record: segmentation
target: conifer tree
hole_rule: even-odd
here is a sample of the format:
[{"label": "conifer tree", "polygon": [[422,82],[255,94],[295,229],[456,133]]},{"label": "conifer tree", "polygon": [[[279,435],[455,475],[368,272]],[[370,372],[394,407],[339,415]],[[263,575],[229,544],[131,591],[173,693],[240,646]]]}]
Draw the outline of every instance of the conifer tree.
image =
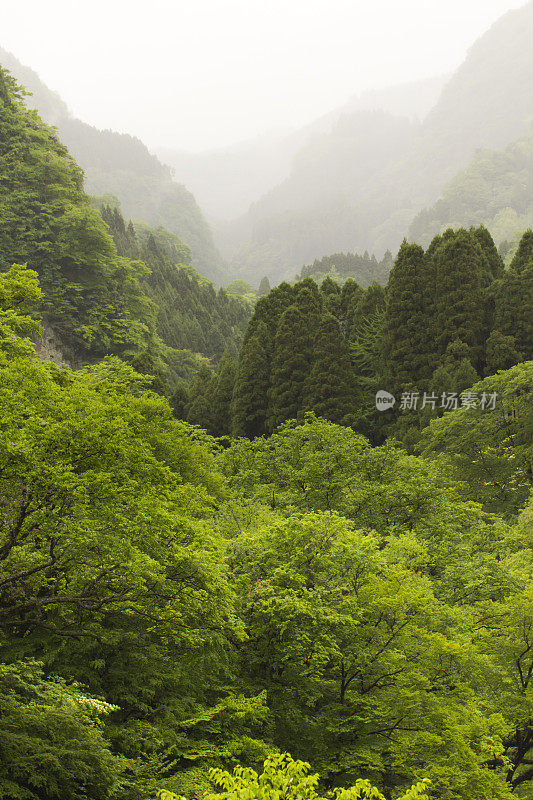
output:
[{"label": "conifer tree", "polygon": [[324,299],[324,304],[328,311],[339,319],[341,314],[341,291],[339,286],[332,278],[328,276],[323,281],[320,287],[320,291]]},{"label": "conifer tree", "polygon": [[501,370],[506,370],[524,360],[524,355],[516,350],[516,337],[506,335],[495,329],[493,330],[486,343],[485,369],[486,375],[492,375]]},{"label": "conifer tree", "polygon": [[186,410],[190,401],[189,390],[187,383],[180,379],[170,399],[170,405],[172,409],[173,416],[177,419],[186,420]]},{"label": "conifer tree", "polygon": [[192,380],[190,390],[189,402],[186,407],[186,417],[187,421],[204,429],[210,433],[214,433],[213,397],[216,379],[212,370],[208,367],[203,365]]},{"label": "conifer tree", "polygon": [[431,302],[428,264],[422,246],[407,243],[404,239],[389,278],[387,304],[385,315],[383,350],[385,377],[392,391],[404,390],[409,386],[429,377],[434,356],[430,349],[428,336]]},{"label": "conifer tree", "polygon": [[[527,360],[533,359],[533,258],[526,264],[524,252],[528,241],[526,241],[520,258],[515,260],[506,272],[502,280],[497,282],[494,287],[495,300],[494,329],[499,331],[506,336],[514,338],[515,348]],[[529,238],[527,233],[523,238]]]},{"label": "conifer tree", "polygon": [[457,339],[449,344],[440,364],[434,372],[430,387],[433,393],[440,397],[444,393],[454,392],[459,393],[469,388],[479,380],[479,376],[472,365],[470,358],[471,352],[469,346]]},{"label": "conifer tree", "polygon": [[533,230],[529,229],[522,235],[519,245],[510,265],[510,270],[517,273],[523,272],[528,264],[533,260]]},{"label": "conifer tree", "polygon": [[217,371],[212,402],[213,424],[213,431],[216,436],[221,436],[231,434],[231,407],[236,375],[236,364],[234,360],[227,351],[223,355]]},{"label": "conifer tree", "polygon": [[358,303],[364,294],[364,291],[354,279],[348,278],[344,284],[341,291],[341,322],[344,335],[347,340],[351,340],[351,336],[354,320],[355,311]]},{"label": "conifer tree", "polygon": [[486,335],[486,295],[484,291],[486,284],[482,253],[479,245],[472,233],[463,229],[453,232],[446,232],[441,243],[435,250],[433,258],[435,269],[435,291],[433,312],[425,325],[431,324],[438,353],[443,354],[450,343],[458,339],[470,347],[470,359],[474,368],[480,372],[482,365],[484,339]]},{"label": "conifer tree", "polygon": [[232,431],[234,435],[252,437],[263,435],[266,431],[266,419],[268,403],[267,395],[270,383],[270,362],[272,354],[272,339],[269,329],[263,320],[259,319],[256,323],[253,331],[248,337],[242,347],[238,365],[232,404]]},{"label": "conifer tree", "polygon": [[267,276],[264,276],[261,280],[258,289],[258,295],[263,296],[268,295],[271,290],[270,282]]},{"label": "conifer tree", "polygon": [[484,264],[485,270],[487,274],[487,282],[501,278],[504,272],[504,263],[496,247],[493,239],[489,231],[483,224],[477,227],[471,227],[470,231],[480,246],[483,254]]},{"label": "conifer tree", "polygon": [[[269,404],[267,420],[267,430],[272,431],[283,422],[297,417],[302,408],[302,401],[305,381],[309,374],[312,348],[313,314],[304,315],[296,305],[291,305],[282,315],[275,339],[271,375],[271,383],[269,391]],[[311,294],[303,293],[298,299],[309,300]]]},{"label": "conifer tree", "polygon": [[332,314],[324,313],[320,318],[313,341],[312,362],[311,370],[304,385],[303,400],[303,408],[338,424],[351,425],[356,421],[359,402],[359,394],[356,384],[347,346],[342,335],[338,320]]}]

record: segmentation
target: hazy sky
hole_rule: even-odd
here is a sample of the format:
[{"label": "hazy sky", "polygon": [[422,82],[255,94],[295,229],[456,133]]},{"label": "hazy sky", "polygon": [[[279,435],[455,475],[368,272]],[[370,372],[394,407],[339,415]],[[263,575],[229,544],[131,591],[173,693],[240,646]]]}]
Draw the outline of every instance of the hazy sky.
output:
[{"label": "hazy sky", "polygon": [[164,145],[194,151],[225,145],[280,127],[297,127],[345,102],[353,93],[447,72],[459,65],[471,44],[505,11],[523,5],[523,0],[269,0],[89,0],[3,0],[0,44],[38,72],[47,85],[60,93],[76,116],[93,124],[135,134],[151,146]]}]

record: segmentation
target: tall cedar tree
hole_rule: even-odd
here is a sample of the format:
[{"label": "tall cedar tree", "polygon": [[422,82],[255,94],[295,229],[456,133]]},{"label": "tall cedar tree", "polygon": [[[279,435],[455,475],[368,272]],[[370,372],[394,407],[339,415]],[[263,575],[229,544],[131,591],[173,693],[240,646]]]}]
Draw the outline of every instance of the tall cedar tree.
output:
[{"label": "tall cedar tree", "polygon": [[203,365],[193,379],[191,383],[189,403],[186,408],[186,419],[190,423],[206,429],[210,433],[214,433],[213,404],[213,397],[216,381],[213,371],[208,367]]},{"label": "tall cedar tree", "polygon": [[[523,236],[511,265],[501,280],[496,283],[494,288],[495,302],[495,310],[494,329],[509,337],[513,337],[515,350],[526,360],[533,359],[533,233],[530,229]],[[513,341],[508,343],[513,346]]]},{"label": "tall cedar tree", "polygon": [[255,323],[255,330],[250,334],[242,348],[239,360],[232,404],[232,431],[234,435],[252,437],[263,435],[266,431],[267,397],[270,380],[270,361],[272,353],[272,340],[270,332],[265,322],[261,319]]},{"label": "tall cedar tree", "polygon": [[482,251],[484,262],[484,269],[487,274],[487,282],[501,278],[504,273],[504,264],[490,233],[484,225],[476,227],[471,226],[470,231],[480,246]]},{"label": "tall cedar tree", "polygon": [[383,347],[386,378],[391,388],[398,391],[410,385],[416,385],[421,380],[427,379],[431,373],[432,358],[429,351],[428,332],[428,319],[431,305],[430,290],[430,269],[422,247],[403,241],[389,278]]},{"label": "tall cedar tree", "polygon": [[529,228],[523,235],[509,268],[518,273],[523,272],[525,268],[533,259],[533,231]]},{"label": "tall cedar tree", "polygon": [[301,409],[305,381],[309,375],[312,351],[310,320],[309,315],[303,315],[296,305],[291,305],[282,315],[274,343],[274,354],[272,364],[267,423],[268,430],[272,431],[284,421],[297,417]]},{"label": "tall cedar tree", "polygon": [[359,402],[359,395],[347,346],[341,332],[338,320],[333,315],[326,313],[321,316],[314,338],[311,371],[305,383],[303,405],[305,409],[338,424],[350,425],[355,423]]},{"label": "tall cedar tree", "polygon": [[264,276],[261,280],[258,289],[258,295],[263,296],[267,295],[271,290],[270,282],[267,276]]},{"label": "tall cedar tree", "polygon": [[223,355],[218,368],[212,401],[213,433],[217,436],[229,435],[231,432],[231,407],[236,375],[236,364],[234,360],[227,351]]},{"label": "tall cedar tree", "polygon": [[431,320],[433,334],[438,356],[442,356],[449,344],[458,339],[469,346],[471,364],[479,372],[482,367],[483,344],[486,321],[486,295],[484,291],[486,284],[482,251],[478,242],[471,232],[461,229],[455,232],[446,232],[440,245],[435,249],[433,259],[435,267],[435,294],[433,312]]}]

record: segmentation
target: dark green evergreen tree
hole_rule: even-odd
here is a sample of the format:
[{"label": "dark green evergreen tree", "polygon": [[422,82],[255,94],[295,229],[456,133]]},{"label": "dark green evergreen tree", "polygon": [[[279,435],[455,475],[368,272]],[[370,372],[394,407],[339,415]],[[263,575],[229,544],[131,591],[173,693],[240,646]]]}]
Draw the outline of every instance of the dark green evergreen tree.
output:
[{"label": "dark green evergreen tree", "polygon": [[533,259],[533,230],[529,229],[523,234],[516,252],[511,262],[510,269],[516,273],[520,273],[524,271],[527,265],[529,265]]},{"label": "dark green evergreen tree", "polygon": [[358,303],[364,294],[364,291],[355,280],[348,278],[342,287],[341,294],[341,323],[344,335],[347,340],[351,340],[351,335],[354,319],[355,311]]},{"label": "dark green evergreen tree", "polygon": [[439,397],[444,393],[459,393],[471,387],[480,379],[471,362],[471,351],[468,345],[457,339],[449,344],[441,362],[434,372],[430,386],[432,392]]},{"label": "dark green evergreen tree", "polygon": [[254,326],[254,330],[246,339],[240,354],[232,403],[232,431],[234,435],[252,437],[263,435],[266,431],[266,422],[268,403],[268,391],[270,383],[270,363],[272,355],[272,338],[268,326],[263,320],[259,319]]},{"label": "dark green evergreen tree", "polygon": [[339,424],[352,425],[356,423],[360,399],[347,346],[341,332],[338,320],[332,314],[326,313],[320,317],[313,342],[312,361],[311,370],[304,386],[303,399],[303,408],[307,411],[313,411],[318,415]]},{"label": "dark green evergreen tree", "polygon": [[258,292],[258,296],[264,296],[268,294],[271,290],[270,282],[267,276],[264,276],[261,280],[259,285]]},{"label": "dark green evergreen tree", "polygon": [[147,350],[136,355],[132,360],[132,366],[138,373],[152,377],[150,388],[161,395],[166,396],[170,395],[170,389],[168,379],[168,372],[163,363],[157,359]]},{"label": "dark green evergreen tree", "polygon": [[431,311],[431,293],[430,270],[422,247],[404,240],[390,274],[387,291],[387,305],[385,314],[383,340],[384,377],[391,391],[405,390],[430,376],[434,359],[428,335],[428,327]]},{"label": "dark green evergreen tree", "polygon": [[[267,430],[272,431],[284,421],[297,417],[302,408],[302,401],[305,381],[309,374],[312,350],[312,332],[315,326],[310,321],[316,317],[311,314],[304,315],[296,305],[291,305],[282,315],[274,343],[274,354],[272,364],[267,421]],[[297,299],[309,299],[310,295],[303,294]]]},{"label": "dark green evergreen tree", "polygon": [[231,419],[231,406],[235,383],[237,366],[235,361],[226,350],[223,356],[218,367],[212,402],[214,433],[217,436],[230,435],[232,426]]},{"label": "dark green evergreen tree", "polygon": [[494,375],[497,371],[508,369],[523,360],[525,356],[516,349],[516,340],[514,336],[509,336],[502,333],[498,330],[493,330],[486,343],[485,369],[486,375]]},{"label": "dark green evergreen tree", "polygon": [[[494,289],[495,300],[494,329],[499,331],[506,336],[514,338],[515,348],[527,361],[533,358],[533,258],[527,263],[522,258],[515,260],[502,279],[495,284]],[[529,239],[529,233],[524,236]]]},{"label": "dark green evergreen tree", "polygon": [[189,396],[189,402],[186,408],[186,417],[187,421],[202,428],[213,434],[214,430],[213,398],[216,381],[216,377],[212,370],[208,366],[203,365],[196,374],[191,382]]},{"label": "dark green evergreen tree", "polygon": [[477,227],[471,227],[470,231],[480,246],[483,254],[484,266],[487,276],[487,282],[497,279],[502,277],[504,272],[504,264],[492,237],[489,231],[483,224]]},{"label": "dark green evergreen tree", "polygon": [[177,419],[186,420],[186,412],[190,399],[188,384],[184,380],[180,380],[177,385],[170,399],[170,405],[172,409],[173,416]]},{"label": "dark green evergreen tree", "polygon": [[472,366],[478,371],[482,370],[484,340],[487,334],[486,328],[486,276],[481,248],[472,233],[463,229],[453,232],[446,232],[441,243],[434,251],[433,260],[435,268],[435,290],[433,310],[426,320],[426,327],[430,325],[438,353],[442,355],[450,343],[458,339],[469,346]]}]

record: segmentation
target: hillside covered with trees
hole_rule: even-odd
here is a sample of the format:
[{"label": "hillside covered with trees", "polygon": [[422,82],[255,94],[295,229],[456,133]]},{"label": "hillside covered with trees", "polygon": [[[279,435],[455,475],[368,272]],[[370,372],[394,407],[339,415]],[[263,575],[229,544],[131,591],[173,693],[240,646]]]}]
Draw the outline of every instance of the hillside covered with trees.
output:
[{"label": "hillside covered with trees", "polygon": [[[264,273],[257,292],[240,277],[220,290],[199,273],[190,242],[149,214],[138,220],[111,183],[89,197],[81,168],[58,132],[25,105],[23,90],[7,69],[0,69],[0,800],[533,800],[533,230],[526,227],[502,254],[484,224],[450,226],[419,244],[408,239],[381,259],[352,249],[298,262],[298,277],[276,284]],[[90,155],[98,162],[100,146],[127,184],[129,155],[138,163],[130,189],[133,204],[146,166],[146,192],[137,201],[148,209],[154,162],[138,142],[95,133]],[[526,140],[505,152],[501,175],[528,168]],[[345,118],[334,129],[370,147],[372,129],[355,130]],[[63,358],[48,360],[38,344],[46,331],[53,331]],[[309,147],[310,163],[318,151],[334,166],[336,151],[326,137]],[[492,133],[505,138],[523,117],[507,120],[505,106]],[[50,94],[47,113],[65,122],[62,100]],[[513,65],[532,56],[504,50]],[[445,218],[445,206],[438,206],[427,226]],[[386,120],[381,143],[392,159]],[[390,125],[402,137],[411,122]],[[461,202],[470,203],[466,189],[456,188]]]},{"label": "hillside covered with trees", "polygon": [[60,138],[84,172],[84,189],[91,195],[113,194],[117,197],[126,216],[143,221],[156,227],[161,226],[180,237],[191,250],[196,268],[208,278],[221,283],[225,276],[223,261],[214,244],[211,230],[193,196],[183,185],[173,180],[170,168],[162,164],[138,138],[108,130],[101,130],[73,117],[60,97],[45,86],[34,71],[24,66],[11,54],[0,48],[0,63],[31,93],[24,98],[29,107],[37,110],[45,121],[56,127]]}]

